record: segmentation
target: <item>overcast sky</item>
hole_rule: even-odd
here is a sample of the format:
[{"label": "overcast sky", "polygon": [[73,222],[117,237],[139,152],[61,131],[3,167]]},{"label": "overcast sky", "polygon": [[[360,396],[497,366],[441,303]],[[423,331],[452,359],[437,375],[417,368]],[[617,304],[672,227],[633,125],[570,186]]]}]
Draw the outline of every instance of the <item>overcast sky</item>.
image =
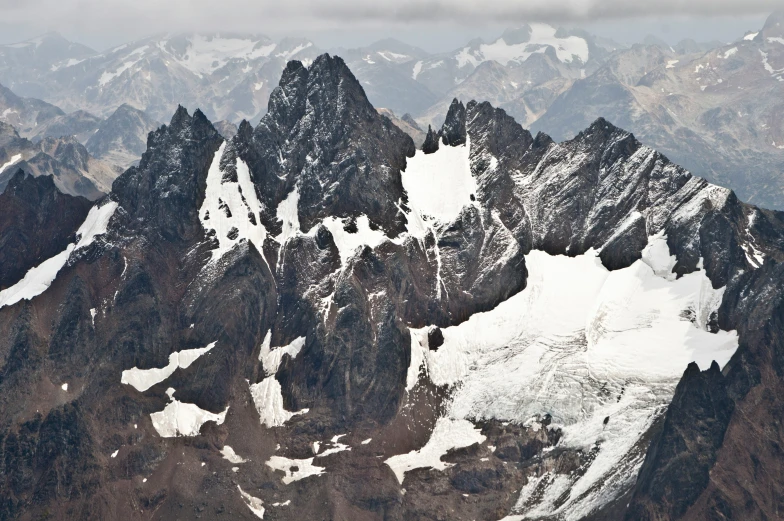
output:
[{"label": "overcast sky", "polygon": [[584,28],[596,34],[629,43],[641,40],[648,33],[674,43],[683,38],[730,41],[742,36],[745,31],[760,28],[768,14],[782,5],[781,0],[476,0],[400,0],[393,2],[366,0],[56,0],[0,0],[0,40],[7,43],[23,40],[51,30],[59,31],[68,38],[101,50],[123,42],[161,32],[198,31],[216,30],[263,33],[275,38],[286,36],[304,36],[312,39],[322,48],[363,45],[383,37],[395,37],[433,52],[452,50],[474,37],[495,38],[505,27],[535,21]]}]

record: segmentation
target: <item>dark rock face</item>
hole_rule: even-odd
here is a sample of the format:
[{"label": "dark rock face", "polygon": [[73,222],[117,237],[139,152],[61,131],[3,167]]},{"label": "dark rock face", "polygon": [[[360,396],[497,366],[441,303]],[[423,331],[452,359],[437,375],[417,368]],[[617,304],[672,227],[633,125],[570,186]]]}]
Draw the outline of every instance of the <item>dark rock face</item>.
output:
[{"label": "dark rock face", "polygon": [[[99,484],[96,475],[98,468],[97,459],[91,451],[93,443],[78,405],[66,404],[43,417],[39,415],[19,426],[17,431],[0,434],[0,445],[3,455],[3,503],[0,508],[3,518],[12,519],[24,514],[28,503],[32,502],[47,504],[63,499],[78,500],[94,494]],[[34,482],[35,488],[32,494],[30,488]]]},{"label": "dark rock face", "polygon": [[777,491],[783,488],[781,447],[784,431],[781,424],[782,404],[775,398],[782,388],[784,344],[780,337],[782,310],[782,264],[771,260],[755,271],[731,279],[719,313],[719,322],[723,329],[737,329],[740,340],[738,351],[720,374],[715,367],[704,373],[687,372],[676,393],[659,442],[650,448],[626,519],[651,519],[674,518],[705,520],[714,519],[775,519],[781,515],[781,498]]},{"label": "dark rock face", "polygon": [[444,340],[443,333],[440,328],[435,327],[431,329],[428,333],[428,348],[432,351],[437,351],[439,347],[443,346]]},{"label": "dark rock face", "polygon": [[422,151],[426,154],[431,154],[437,151],[439,147],[440,138],[437,132],[433,131],[432,127],[428,126],[428,130],[426,138],[422,148]]},{"label": "dark rock face", "polygon": [[702,373],[695,363],[690,364],[678,386],[675,396],[669,408],[662,431],[651,443],[635,487],[635,498],[624,516],[627,520],[680,519],[708,484],[710,470],[715,463],[717,450],[721,447],[734,404],[729,397],[724,377],[715,361],[708,371]]},{"label": "dark rock face", "polygon": [[[414,151],[413,141],[370,105],[361,86],[340,58],[322,54],[308,70],[298,62],[290,62],[283,74],[280,85],[271,95],[268,111],[250,137],[248,127],[242,128],[233,142],[238,149],[238,156],[247,162],[257,187],[257,195],[269,211],[261,220],[268,229],[277,230],[276,219],[272,213],[278,205],[296,186],[300,195],[299,219],[302,230],[310,230],[318,220],[326,216],[355,217],[364,214],[375,224],[393,237],[402,231],[405,220],[396,205],[404,196],[399,174]],[[332,193],[326,189],[331,186],[340,187],[341,193]]]},{"label": "dark rock face", "polygon": [[[164,126],[149,135],[147,152],[143,155],[139,167],[132,167],[116,180],[112,188],[112,195],[127,213],[127,222],[131,233],[143,230],[158,234],[167,241],[190,241],[203,234],[197,213],[204,196],[207,170],[222,140],[220,136],[203,114],[198,111],[191,116],[180,106],[168,127]],[[171,219],[170,215],[178,215],[178,219]]]},{"label": "dark rock face", "polygon": [[51,177],[45,176],[35,178],[24,174],[23,170],[18,170],[9,182],[4,193],[0,194],[0,240],[0,289],[4,289],[19,281],[29,269],[64,250],[68,243],[73,241],[75,233],[84,220],[91,205],[87,199],[63,194],[57,190]]},{"label": "dark rock face", "polygon": [[442,138],[445,144],[451,146],[456,146],[465,144],[466,140],[466,110],[463,103],[454,98],[447,113],[445,121],[440,132]]}]

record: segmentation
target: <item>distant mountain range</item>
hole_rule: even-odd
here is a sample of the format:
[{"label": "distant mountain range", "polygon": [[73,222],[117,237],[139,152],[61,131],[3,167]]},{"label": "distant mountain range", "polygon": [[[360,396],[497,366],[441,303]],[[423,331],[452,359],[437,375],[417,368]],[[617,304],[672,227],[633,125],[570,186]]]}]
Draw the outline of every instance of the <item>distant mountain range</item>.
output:
[{"label": "distant mountain range", "polygon": [[[630,47],[580,30],[557,28],[542,24],[528,24],[508,30],[491,42],[475,40],[449,53],[435,54],[390,38],[362,48],[329,50],[345,59],[375,107],[384,107],[399,120],[408,113],[421,129],[406,129],[418,141],[428,126],[440,127],[453,98],[491,101],[533,131],[544,131],[558,140],[569,139],[599,116],[623,126],[697,174],[736,191],[742,199],[771,208],[784,208],[784,117],[784,36],[781,13],[773,13],[760,31],[741,36],[734,43],[682,41],[674,46],[650,36]],[[237,125],[244,118],[255,124],[267,111],[268,99],[288,61],[297,60],[308,66],[323,50],[307,39],[270,40],[267,36],[228,33],[159,35],[98,52],[51,33],[30,41],[0,46],[0,82],[18,95],[16,104],[0,105],[0,119],[14,125],[22,136],[35,139],[62,134],[75,135],[89,150],[124,167],[138,160],[146,134],[158,121],[165,121],[178,105],[201,110],[213,121],[223,120]],[[109,137],[92,136],[123,105],[139,110],[134,129],[115,130],[133,141],[108,155]],[[130,120],[117,117],[118,126],[129,125]]]}]

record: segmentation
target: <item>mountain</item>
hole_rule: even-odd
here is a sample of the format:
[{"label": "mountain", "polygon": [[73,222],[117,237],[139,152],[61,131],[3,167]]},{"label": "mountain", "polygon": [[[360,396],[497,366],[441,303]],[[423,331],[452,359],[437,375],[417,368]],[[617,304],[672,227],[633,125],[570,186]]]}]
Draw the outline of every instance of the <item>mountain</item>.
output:
[{"label": "mountain", "polygon": [[225,140],[230,140],[237,134],[238,130],[238,126],[230,121],[225,120],[221,120],[213,124],[214,127]]},{"label": "mountain", "polygon": [[412,63],[427,59],[430,55],[423,50],[403,43],[394,39],[385,39],[366,47],[351,49],[341,49],[337,51],[346,61],[362,84],[368,97],[375,106],[384,107],[398,113],[417,113],[426,109],[436,101],[437,97],[427,86],[418,81],[411,73]]},{"label": "mountain", "polygon": [[534,121],[549,105],[548,100],[553,100],[575,80],[590,74],[620,45],[610,41],[605,41],[582,31],[557,28],[544,24],[527,24],[504,32],[501,37],[489,44],[477,39],[466,46],[448,55],[436,56],[414,63],[411,72],[413,78],[430,88],[440,99],[425,111],[414,111],[420,121],[426,124],[440,125],[453,98],[474,98],[488,101],[504,107],[524,124]]},{"label": "mountain", "polygon": [[35,139],[42,139],[48,137],[58,138],[59,137],[72,136],[77,139],[80,143],[85,144],[96,133],[103,122],[102,119],[86,111],[77,110],[69,114],[58,116],[41,125],[36,126],[32,132],[28,132],[28,137]]},{"label": "mountain", "polygon": [[378,112],[386,117],[396,126],[411,137],[416,147],[421,148],[426,138],[426,134],[409,113],[404,114],[402,118],[398,118],[391,110],[384,108],[377,108]]},{"label": "mountain", "polygon": [[0,45],[0,77],[3,83],[13,90],[34,98],[46,98],[51,92],[51,87],[48,82],[48,75],[62,67],[74,65],[97,53],[88,47],[68,40],[55,32],[51,32],[30,40],[12,44]]},{"label": "mountain", "polygon": [[35,98],[22,98],[4,86],[0,85],[0,116],[0,120],[19,129],[22,134],[31,136],[37,132],[39,125],[47,125],[66,115],[60,108]]},{"label": "mountain", "polygon": [[25,138],[20,137],[14,128],[4,123],[0,123],[0,188],[1,192],[20,169],[33,177],[45,176],[52,177],[58,190],[67,194],[86,197],[91,200],[98,199],[110,191],[112,182],[120,173],[117,168],[103,161],[93,158],[75,138],[70,136],[58,138],[47,137],[38,143],[34,143]]},{"label": "mountain", "polygon": [[784,208],[781,175],[784,166],[784,128],[778,115],[784,110],[784,82],[781,72],[784,67],[784,48],[780,26],[775,25],[782,15],[773,14],[762,31],[703,53],[680,55],[659,46],[638,46],[614,56],[591,76],[577,81],[557,98],[532,128],[546,132],[558,140],[571,138],[589,122],[600,115],[628,129],[679,163],[712,181],[735,189],[741,198],[769,208]]},{"label": "mountain", "polygon": [[[672,46],[652,36],[631,48],[583,31],[533,23],[511,28],[490,42],[475,40],[451,52],[434,54],[390,38],[360,48],[339,50],[374,105],[399,114],[411,113],[422,129],[441,127],[453,98],[485,100],[506,111],[527,128],[547,133],[560,141],[570,139],[600,116],[634,133],[698,175],[736,191],[742,199],[771,208],[784,208],[784,197],[781,192],[782,142],[779,114],[781,54],[780,14],[773,14],[761,31],[750,33],[730,44],[684,40]],[[262,35],[219,33],[186,33],[155,36],[98,53],[51,34],[27,43],[1,47],[0,54],[15,64],[0,70],[0,80],[12,85],[19,94],[30,97],[0,104],[1,119],[14,125],[22,136],[35,140],[71,134],[85,145],[102,121],[124,104],[139,108],[154,121],[165,121],[178,105],[202,110],[211,121],[225,120],[237,125],[243,118],[255,125],[267,111],[267,101],[289,59],[297,59],[308,65],[321,52],[310,40],[291,38],[275,42]],[[144,137],[131,149],[112,160],[125,167],[140,157]]]},{"label": "mountain", "polygon": [[[488,103],[452,101],[441,129],[429,130],[424,150],[370,104],[361,83],[340,58],[322,54],[308,66],[290,61],[257,126],[244,122],[227,142],[202,112],[178,108],[169,123],[152,132],[141,160],[118,177],[109,196],[93,204],[80,226],[72,222],[50,232],[63,250],[30,269],[32,254],[3,267],[16,274],[0,294],[0,463],[2,518],[123,519],[194,517],[244,519],[607,519],[730,518],[775,518],[780,483],[777,418],[781,383],[781,262],[784,258],[784,214],[742,203],[733,192],[701,180],[602,118],[561,144],[542,133],[533,136],[502,110]],[[45,227],[32,225],[55,195],[47,182],[17,173],[7,194],[43,208],[0,221],[0,241],[20,228],[35,238]]]},{"label": "mountain", "polygon": [[49,90],[45,98],[68,110],[83,109],[107,118],[119,105],[127,104],[139,108],[155,119],[163,119],[180,103],[202,107],[212,118],[233,120],[256,119],[266,111],[266,100],[287,60],[294,58],[305,60],[315,55],[313,44],[307,40],[285,39],[277,43],[262,35],[226,34],[200,34],[161,35],[123,45],[73,64],[67,63],[51,71],[48,77]]},{"label": "mountain", "polygon": [[0,84],[0,122],[6,123],[18,129],[23,136],[31,139],[38,140],[48,137],[55,137],[74,136],[81,142],[85,142],[98,128],[102,120],[86,111],[78,110],[68,114],[55,106],[35,98],[23,98],[18,96],[9,89]]},{"label": "mountain", "polygon": [[85,146],[89,153],[97,158],[121,167],[126,168],[138,162],[147,146],[147,137],[150,132],[160,127],[160,123],[149,117],[146,113],[124,103],[96,129],[86,142]]}]

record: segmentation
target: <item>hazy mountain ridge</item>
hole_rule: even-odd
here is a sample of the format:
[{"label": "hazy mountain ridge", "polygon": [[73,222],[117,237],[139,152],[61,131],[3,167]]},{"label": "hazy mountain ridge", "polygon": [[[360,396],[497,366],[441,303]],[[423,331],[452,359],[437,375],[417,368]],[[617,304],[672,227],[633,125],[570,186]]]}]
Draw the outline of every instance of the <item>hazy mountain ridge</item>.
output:
[{"label": "hazy mountain ridge", "polygon": [[[742,198],[773,208],[784,207],[781,177],[784,141],[779,116],[782,83],[776,78],[784,65],[774,13],[765,28],[729,45],[685,40],[673,46],[652,38],[631,48],[578,30],[557,29],[543,24],[524,24],[487,43],[477,39],[452,52],[433,55],[391,38],[365,47],[339,50],[363,86],[371,102],[399,114],[411,113],[422,128],[440,126],[453,98],[486,100],[504,109],[525,126],[548,133],[558,140],[569,139],[597,117],[604,117],[640,136],[680,163],[712,181],[736,189]],[[145,111],[154,120],[164,120],[179,105],[203,110],[211,120],[256,121],[267,112],[267,100],[288,60],[297,59],[308,65],[320,52],[308,39],[285,39],[277,43],[262,35],[204,34],[159,35],[97,53],[50,34],[36,40],[0,47],[0,59],[17,65],[0,69],[0,80],[25,95],[42,98],[56,105],[19,110],[28,115],[12,120],[14,108],[4,118],[28,137],[52,135],[70,129],[86,144],[93,116],[58,113],[57,106],[69,111],[83,110],[104,118],[126,103]],[[139,153],[135,152],[116,159],[124,167]],[[53,130],[36,130],[37,123]]]},{"label": "hazy mountain ridge", "polygon": [[90,156],[86,148],[72,136],[55,137],[47,137],[36,143],[20,136],[13,127],[5,123],[0,123],[0,131],[2,135],[0,142],[0,190],[3,190],[19,169],[33,176],[51,176],[58,190],[66,194],[85,197],[91,200],[96,200],[110,191],[112,182],[122,172],[118,167]]}]

